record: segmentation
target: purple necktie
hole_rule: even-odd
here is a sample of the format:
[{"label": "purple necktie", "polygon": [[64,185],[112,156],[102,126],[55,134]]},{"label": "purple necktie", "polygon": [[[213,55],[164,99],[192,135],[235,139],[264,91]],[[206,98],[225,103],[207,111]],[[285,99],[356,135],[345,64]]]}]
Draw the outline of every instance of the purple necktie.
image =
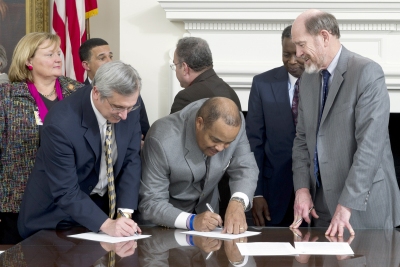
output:
[{"label": "purple necktie", "polygon": [[294,86],[294,93],[292,101],[292,110],[293,120],[296,127],[297,124],[298,111],[299,93],[299,84],[300,78],[298,78]]}]

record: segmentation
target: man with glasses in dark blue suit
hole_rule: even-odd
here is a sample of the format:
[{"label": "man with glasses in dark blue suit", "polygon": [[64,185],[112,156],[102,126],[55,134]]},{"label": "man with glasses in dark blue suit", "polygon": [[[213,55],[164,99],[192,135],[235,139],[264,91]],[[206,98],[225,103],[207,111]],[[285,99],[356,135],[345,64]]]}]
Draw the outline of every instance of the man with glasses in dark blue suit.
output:
[{"label": "man with glasses in dark blue suit", "polygon": [[101,65],[94,78],[93,87],[86,86],[71,95],[67,101],[58,103],[48,114],[44,123],[40,146],[33,171],[28,180],[18,221],[18,229],[21,236],[25,238],[42,229],[64,229],[79,225],[83,226],[94,232],[102,231],[111,236],[130,236],[141,231],[135,222],[129,218],[137,207],[141,172],[140,148],[141,134],[139,119],[139,98],[142,79],[134,68],[117,60]]}]

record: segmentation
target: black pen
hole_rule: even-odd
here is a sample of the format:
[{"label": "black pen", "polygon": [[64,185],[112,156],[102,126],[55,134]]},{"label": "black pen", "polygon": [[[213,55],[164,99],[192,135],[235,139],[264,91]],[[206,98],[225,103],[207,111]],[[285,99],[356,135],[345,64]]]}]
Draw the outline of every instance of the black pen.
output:
[{"label": "black pen", "polygon": [[[122,217],[129,218],[124,214],[126,213],[124,213],[119,209],[118,208],[118,212],[121,216]],[[137,237],[138,233],[136,230],[134,234],[135,234]]]}]

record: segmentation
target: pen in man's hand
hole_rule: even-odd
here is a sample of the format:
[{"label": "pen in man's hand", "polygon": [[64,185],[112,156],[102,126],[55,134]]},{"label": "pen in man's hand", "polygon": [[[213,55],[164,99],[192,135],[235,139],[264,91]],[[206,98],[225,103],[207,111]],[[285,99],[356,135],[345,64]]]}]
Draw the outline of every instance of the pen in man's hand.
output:
[{"label": "pen in man's hand", "polygon": [[[206,205],[209,211],[213,213],[215,213],[213,209],[209,203],[206,203]],[[223,227],[219,225],[218,225],[218,227]]]},{"label": "pen in man's hand", "polygon": [[[129,218],[124,214],[126,213],[124,213],[119,209],[118,208],[118,212],[121,216],[122,217]],[[136,230],[134,234],[137,235],[138,235],[138,233]]]},{"label": "pen in man's hand", "polygon": [[214,213],[214,211],[210,204],[208,203],[206,203],[206,205],[209,211],[213,213]]}]

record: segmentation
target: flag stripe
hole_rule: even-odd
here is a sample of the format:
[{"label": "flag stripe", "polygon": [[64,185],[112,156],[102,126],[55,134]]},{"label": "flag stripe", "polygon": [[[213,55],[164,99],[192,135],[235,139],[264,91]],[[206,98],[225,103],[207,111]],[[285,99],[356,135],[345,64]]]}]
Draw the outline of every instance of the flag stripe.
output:
[{"label": "flag stripe", "polygon": [[61,49],[64,56],[63,69],[65,68],[65,75],[81,82],[84,82],[84,71],[79,56],[79,47],[86,39],[85,18],[88,13],[93,14],[97,13],[97,0],[52,0],[52,5],[53,7],[51,15],[52,27],[52,32],[60,36],[61,42]]},{"label": "flag stripe", "polygon": [[[70,44],[71,50],[69,54],[67,50],[66,56],[70,56],[77,81],[83,81],[84,70],[81,64],[79,57],[79,48],[81,44],[81,31],[82,25],[80,25],[77,12],[78,12],[77,7],[77,1],[66,1],[66,9],[68,21],[67,27],[69,34]],[[68,77],[68,72],[67,75]]]}]

